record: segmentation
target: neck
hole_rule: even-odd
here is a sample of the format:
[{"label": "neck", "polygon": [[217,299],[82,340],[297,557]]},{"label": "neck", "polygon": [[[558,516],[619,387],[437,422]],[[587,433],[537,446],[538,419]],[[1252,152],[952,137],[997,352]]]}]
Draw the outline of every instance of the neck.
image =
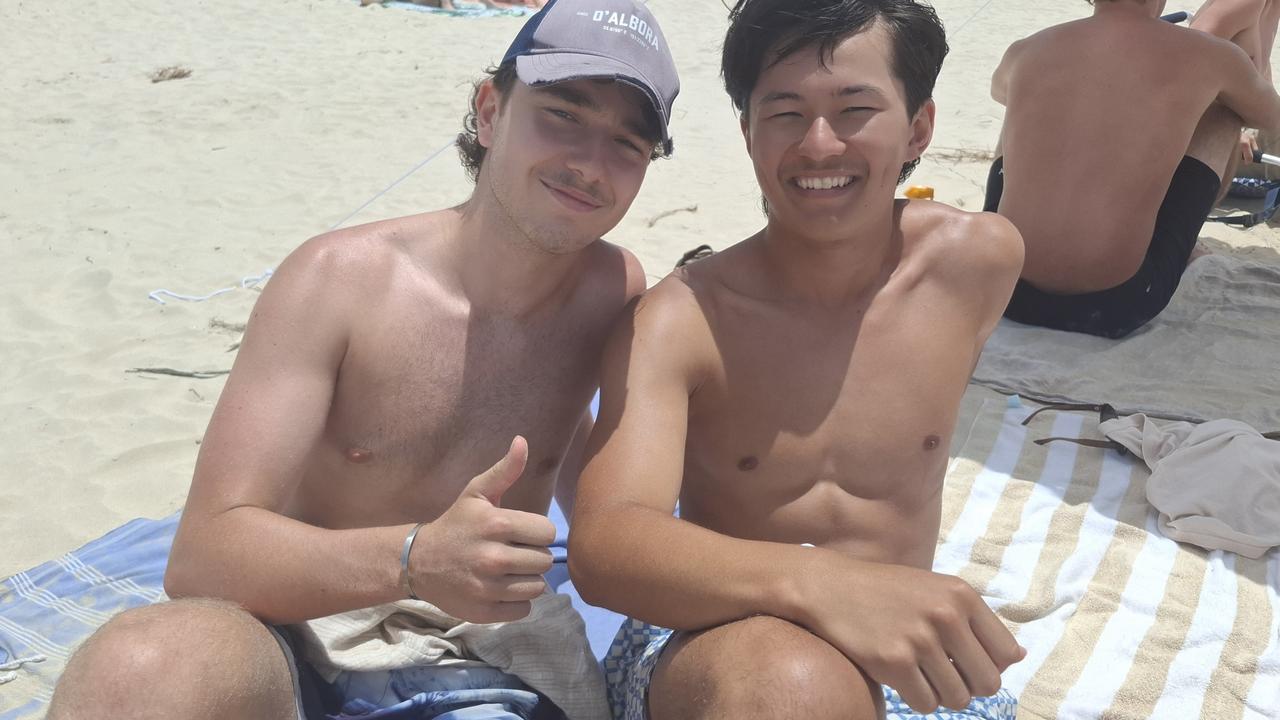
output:
[{"label": "neck", "polygon": [[901,253],[901,241],[897,220],[899,214],[895,205],[882,215],[863,223],[839,240],[811,238],[784,227],[771,215],[767,227],[758,236],[765,266],[787,296],[828,308],[837,308],[864,301],[868,295],[884,283]]},{"label": "neck", "polygon": [[450,248],[460,289],[473,309],[511,316],[525,316],[535,313],[562,298],[566,284],[580,260],[582,251],[555,254],[536,246],[514,222],[492,193],[477,187],[471,198],[458,208],[458,219],[450,236]]},{"label": "neck", "polygon": [[1143,17],[1155,19],[1159,12],[1159,3],[1152,0],[1097,0],[1094,11],[1094,17]]}]

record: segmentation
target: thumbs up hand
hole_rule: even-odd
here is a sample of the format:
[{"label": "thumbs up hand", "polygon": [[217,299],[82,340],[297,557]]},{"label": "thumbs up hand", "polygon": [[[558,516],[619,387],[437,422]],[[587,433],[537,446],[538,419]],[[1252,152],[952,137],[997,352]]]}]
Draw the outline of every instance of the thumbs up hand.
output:
[{"label": "thumbs up hand", "polygon": [[541,576],[552,567],[552,556],[547,547],[554,541],[556,529],[544,515],[500,508],[501,497],[522,475],[529,455],[526,440],[517,435],[503,458],[469,482],[452,506],[435,521],[422,528],[409,556],[409,571],[416,594],[452,616],[475,623],[508,622],[528,616],[532,599],[543,593],[547,585]]}]

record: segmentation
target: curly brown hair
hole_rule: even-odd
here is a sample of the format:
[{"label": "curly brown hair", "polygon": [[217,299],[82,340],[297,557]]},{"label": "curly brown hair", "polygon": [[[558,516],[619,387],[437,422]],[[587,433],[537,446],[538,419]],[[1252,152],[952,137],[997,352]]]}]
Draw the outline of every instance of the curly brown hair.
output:
[{"label": "curly brown hair", "polygon": [[[463,120],[463,129],[456,138],[456,144],[464,170],[473,182],[477,181],[487,150],[478,140],[477,123],[477,99],[479,91],[485,82],[491,81],[498,92],[500,105],[504,103],[518,78],[514,60],[484,70],[485,76],[474,83],[467,111]],[[661,125],[657,112],[646,102],[643,112],[647,138],[654,146],[650,156],[650,161],[669,156],[662,140]]]},{"label": "curly brown hair", "polygon": [[487,149],[479,142],[477,132],[477,108],[476,103],[479,91],[484,83],[491,80],[495,89],[499,92],[500,98],[499,102],[504,103],[517,78],[515,63],[514,60],[486,69],[484,77],[474,83],[466,114],[463,120],[463,130],[457,136],[456,143],[463,168],[473,182],[477,180]]}]

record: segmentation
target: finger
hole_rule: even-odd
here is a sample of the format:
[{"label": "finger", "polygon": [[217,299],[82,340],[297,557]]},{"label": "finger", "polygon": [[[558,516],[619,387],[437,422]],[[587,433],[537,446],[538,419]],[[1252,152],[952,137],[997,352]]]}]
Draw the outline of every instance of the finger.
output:
[{"label": "finger", "polygon": [[972,698],[964,681],[951,661],[939,646],[921,658],[921,670],[933,690],[939,704],[952,709],[961,710],[968,706]]},{"label": "finger", "polygon": [[999,672],[1003,673],[1009,666],[1023,659],[1027,651],[1020,646],[1006,627],[983,603],[981,607],[969,623],[974,634]]},{"label": "finger", "polygon": [[908,675],[894,683],[889,683],[899,694],[903,701],[913,710],[918,713],[927,714],[934,712],[939,707],[939,701],[931,686],[919,669],[915,668]]},{"label": "finger", "polygon": [[522,475],[528,458],[528,444],[522,436],[516,436],[509,447],[506,454],[493,466],[473,479],[467,486],[466,492],[473,497],[483,497],[496,506],[500,505],[501,497]]},{"label": "finger", "polygon": [[551,545],[555,540],[556,528],[553,522],[546,517],[540,514],[511,510],[502,511],[504,518],[504,532],[495,539],[514,544],[543,547]]},{"label": "finger", "polygon": [[504,603],[530,601],[538,597],[547,591],[547,584],[541,575],[509,575],[494,584],[491,599]]},{"label": "finger", "polygon": [[971,697],[986,697],[994,694],[999,690],[1001,683],[1000,673],[986,651],[974,636],[968,624],[953,628],[943,628],[943,649],[951,659],[955,669],[959,674]]},{"label": "finger", "polygon": [[544,547],[522,546],[512,546],[514,551],[509,575],[534,575],[539,576],[551,570],[554,564],[554,557],[549,549]]}]

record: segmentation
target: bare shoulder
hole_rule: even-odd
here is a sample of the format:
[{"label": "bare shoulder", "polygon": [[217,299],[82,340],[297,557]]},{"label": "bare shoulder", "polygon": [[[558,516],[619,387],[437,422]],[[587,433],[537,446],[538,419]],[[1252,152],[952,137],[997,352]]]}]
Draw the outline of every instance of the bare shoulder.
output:
[{"label": "bare shoulder", "polygon": [[644,378],[663,376],[663,382],[681,382],[691,391],[696,387],[709,359],[708,350],[712,348],[706,317],[686,267],[673,273],[632,300],[622,320],[615,325],[607,354],[608,362],[615,366],[630,366]]},{"label": "bare shoulder", "polygon": [[1247,60],[1249,55],[1231,39],[1245,28],[1258,22],[1262,5],[1250,20],[1241,20],[1234,13],[1205,21],[1192,29],[1165,23],[1158,26],[1164,36],[1168,38],[1172,53],[1185,59],[1186,64],[1191,67],[1205,67],[1206,60],[1224,63],[1234,62],[1241,57]]},{"label": "bare shoulder", "polygon": [[584,258],[585,268],[584,276],[592,290],[590,300],[594,303],[599,302],[601,293],[612,298],[619,308],[639,295],[644,291],[647,284],[644,268],[638,258],[630,251],[622,247],[600,239],[586,250]]},{"label": "bare shoulder", "polygon": [[1024,251],[1021,235],[1011,222],[998,214],[987,212],[967,212],[942,203],[927,201],[902,201],[904,206],[901,223],[905,242],[910,249],[919,253],[930,269],[939,276],[970,282],[975,276],[998,281],[1017,279],[1023,265]]},{"label": "bare shoulder", "polygon": [[404,256],[404,240],[408,218],[401,218],[332,231],[310,238],[290,253],[275,272],[272,283],[283,280],[290,284],[306,287],[319,283],[332,294],[341,294],[365,285],[376,285]]},{"label": "bare shoulder", "polygon": [[1196,12],[1191,22],[1191,28],[1222,37],[1231,38],[1259,20],[1267,4],[1267,0],[1210,0]]}]

